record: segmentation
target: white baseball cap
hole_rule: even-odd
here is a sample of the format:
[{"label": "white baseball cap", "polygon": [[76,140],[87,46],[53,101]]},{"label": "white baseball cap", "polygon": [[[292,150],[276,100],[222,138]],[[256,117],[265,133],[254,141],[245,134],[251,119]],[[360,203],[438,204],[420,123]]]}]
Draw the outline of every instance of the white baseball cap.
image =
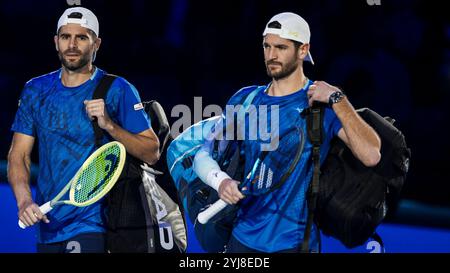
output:
[{"label": "white baseball cap", "polygon": [[99,24],[97,18],[93,12],[83,7],[73,7],[65,10],[61,17],[59,18],[57,28],[57,32],[59,31],[60,27],[69,23],[79,24],[81,26],[91,30],[99,37]]},{"label": "white baseball cap", "polygon": [[[296,14],[289,12],[284,12],[276,15],[271,18],[267,24],[263,34],[264,37],[266,34],[273,34],[278,35],[282,38],[293,40],[305,44],[309,44],[311,35],[308,23],[300,16]],[[304,59],[314,64],[310,51]],[[279,26],[273,26],[273,23],[270,28],[269,25],[275,21],[279,23]]]}]

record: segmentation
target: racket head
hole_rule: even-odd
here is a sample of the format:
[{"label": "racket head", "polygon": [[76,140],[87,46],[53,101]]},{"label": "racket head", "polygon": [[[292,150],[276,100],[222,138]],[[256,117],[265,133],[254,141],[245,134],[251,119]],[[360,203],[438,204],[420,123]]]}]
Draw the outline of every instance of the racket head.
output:
[{"label": "racket head", "polygon": [[74,177],[72,181],[69,193],[69,204],[81,207],[90,205],[102,198],[114,185],[120,176],[123,169],[126,157],[126,149],[120,142],[112,141],[102,146],[87,158]]},{"label": "racket head", "polygon": [[279,146],[273,151],[261,151],[251,170],[241,185],[241,190],[244,195],[262,195],[281,187],[295,169],[303,150],[305,141],[305,135],[302,129],[294,126],[279,137]]}]

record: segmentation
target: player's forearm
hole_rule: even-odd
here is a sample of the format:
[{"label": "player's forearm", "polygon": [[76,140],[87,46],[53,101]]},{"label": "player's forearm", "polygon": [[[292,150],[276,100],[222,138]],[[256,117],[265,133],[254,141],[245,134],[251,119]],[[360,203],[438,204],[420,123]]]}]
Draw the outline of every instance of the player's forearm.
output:
[{"label": "player's forearm", "polygon": [[18,208],[23,204],[32,201],[32,196],[29,181],[30,177],[30,173],[31,161],[29,156],[18,155],[13,153],[9,153],[8,158],[8,165],[7,174],[8,180],[11,186],[15,196]]},{"label": "player's forearm", "polygon": [[113,122],[110,122],[105,130],[116,140],[122,143],[125,147],[128,153],[144,161],[151,165],[156,163],[159,159],[160,155],[159,150],[159,142],[158,138],[152,138],[145,136],[131,133],[125,130],[118,125]]},{"label": "player's forearm", "polygon": [[195,155],[193,165],[193,170],[202,181],[213,188],[217,191],[219,191],[219,187],[222,181],[226,179],[230,179],[229,175],[222,171],[216,161],[211,157],[207,151],[201,150]]},{"label": "player's forearm", "polygon": [[372,127],[369,126],[357,113],[346,97],[341,102],[333,104],[333,109],[340,120],[347,137],[348,144],[354,155],[360,159],[366,166],[374,166],[379,162],[381,155],[380,156],[381,141],[379,137]]}]

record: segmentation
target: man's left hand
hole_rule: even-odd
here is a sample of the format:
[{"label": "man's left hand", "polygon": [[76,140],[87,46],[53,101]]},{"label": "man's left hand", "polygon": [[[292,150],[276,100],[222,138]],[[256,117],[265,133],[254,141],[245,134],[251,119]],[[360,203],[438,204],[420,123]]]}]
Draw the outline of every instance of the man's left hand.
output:
[{"label": "man's left hand", "polygon": [[312,106],[313,101],[322,102],[328,104],[330,95],[336,91],[340,91],[338,90],[340,89],[327,83],[323,81],[315,81],[309,88],[307,92],[309,105]]},{"label": "man's left hand", "polygon": [[86,112],[91,121],[95,119],[93,118],[97,118],[98,126],[102,129],[108,130],[108,126],[109,128],[112,124],[112,121],[109,116],[106,109],[105,104],[103,99],[97,99],[93,100],[86,100],[84,101]]}]

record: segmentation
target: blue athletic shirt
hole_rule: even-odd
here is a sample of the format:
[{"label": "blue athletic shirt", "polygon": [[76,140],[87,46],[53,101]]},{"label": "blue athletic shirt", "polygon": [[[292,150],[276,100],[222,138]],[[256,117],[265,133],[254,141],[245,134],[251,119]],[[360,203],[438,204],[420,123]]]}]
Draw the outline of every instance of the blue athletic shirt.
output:
[{"label": "blue athletic shirt", "polygon": [[[240,201],[240,207],[236,224],[232,233],[235,238],[248,247],[265,252],[274,252],[296,248],[302,242],[307,219],[307,190],[312,178],[313,169],[312,158],[312,145],[307,137],[306,120],[299,115],[308,105],[307,90],[312,83],[310,80],[306,86],[294,93],[284,96],[270,96],[266,94],[268,86],[264,86],[253,99],[252,103],[258,110],[261,105],[267,105],[268,131],[271,131],[271,106],[279,106],[279,119],[273,123],[279,126],[279,135],[283,135],[291,126],[297,126],[302,132],[305,142],[299,162],[291,175],[280,188],[262,196],[253,196],[249,195]],[[331,139],[335,136],[342,127],[341,123],[332,109],[326,107],[324,119],[324,127],[326,138],[321,148],[321,163],[325,159]],[[249,173],[261,151],[261,144],[271,142],[261,140],[259,132],[257,140],[249,140],[249,130],[245,129],[245,138],[242,144],[245,157],[245,174]],[[232,96],[227,105],[236,105],[242,103],[244,97],[257,88],[256,86],[251,86],[242,89]],[[312,227],[310,246],[314,250],[318,251],[318,243],[315,226]],[[246,114],[246,124],[258,121],[248,120],[250,115]],[[259,120],[261,113],[257,111]],[[226,112],[222,117],[226,119]],[[222,122],[227,125],[227,120]]]},{"label": "blue athletic shirt", "polygon": [[[105,72],[97,67],[89,80],[77,87],[65,87],[61,82],[61,69],[45,75],[32,79],[26,83],[21,95],[18,109],[12,127],[12,131],[38,138],[39,154],[39,172],[37,183],[35,202],[40,205],[52,199],[59,193],[75,174],[87,157],[95,151],[95,139],[92,125],[85,110],[84,100],[90,100],[97,85]],[[93,232],[104,232],[104,225],[105,207],[101,201],[86,207],[77,207],[69,205],[63,205],[57,206],[47,214],[50,224],[41,222],[37,225],[38,233],[38,243],[49,243],[63,241],[82,233]],[[106,108],[111,119],[123,128],[133,134],[139,133],[150,128],[150,120],[144,110],[134,106],[141,102],[139,95],[134,86],[119,76],[113,83],[107,95],[106,102]],[[105,136],[104,142],[112,141],[111,137]],[[68,194],[61,199],[68,199]]]}]

